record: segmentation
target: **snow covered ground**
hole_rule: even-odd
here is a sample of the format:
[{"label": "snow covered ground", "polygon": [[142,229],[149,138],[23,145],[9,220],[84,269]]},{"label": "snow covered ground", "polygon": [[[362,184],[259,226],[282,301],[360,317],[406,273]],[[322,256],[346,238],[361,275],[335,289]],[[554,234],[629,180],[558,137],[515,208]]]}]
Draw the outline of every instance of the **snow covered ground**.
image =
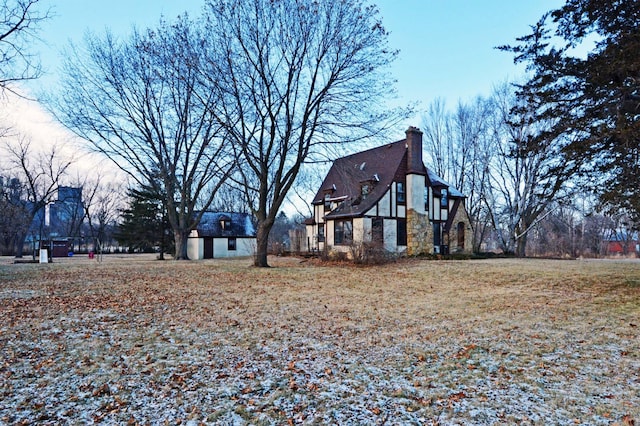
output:
[{"label": "snow covered ground", "polygon": [[289,259],[271,261],[277,269],[248,268],[246,260],[185,263],[148,261],[99,263],[77,259],[50,265],[0,265],[0,424],[311,424],[416,424],[439,425],[533,424],[633,425],[640,417],[640,263],[499,260],[456,262],[406,261],[369,269],[342,265],[321,266]]}]

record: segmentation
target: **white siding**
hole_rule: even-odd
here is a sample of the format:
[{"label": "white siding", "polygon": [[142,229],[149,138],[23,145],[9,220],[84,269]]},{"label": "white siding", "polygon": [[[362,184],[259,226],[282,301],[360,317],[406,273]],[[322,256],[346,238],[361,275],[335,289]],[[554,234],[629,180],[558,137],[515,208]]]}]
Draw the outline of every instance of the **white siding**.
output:
[{"label": "white siding", "polygon": [[198,260],[203,259],[204,255],[204,240],[201,238],[197,238],[197,231],[192,231],[187,241],[187,255],[190,260]]},{"label": "white siding", "polygon": [[406,206],[404,205],[398,205],[397,210],[397,217],[404,218],[406,218]]},{"label": "white siding", "polygon": [[254,238],[236,238],[236,250],[228,250],[228,238],[214,238],[213,241],[214,258],[242,257],[254,255],[255,251],[256,243]]},{"label": "white siding", "polygon": [[392,252],[397,252],[397,224],[396,220],[392,219],[384,219],[383,225],[383,229],[384,237],[383,235],[384,242],[384,246],[385,250]]},{"label": "white siding", "polygon": [[362,218],[353,218],[352,222],[353,224],[353,241],[356,242],[360,242],[365,241],[365,232],[364,219]]},{"label": "white siding", "polygon": [[406,176],[407,186],[406,191],[407,189],[406,199],[407,197],[407,209],[414,209],[416,212],[424,214],[425,213],[424,202],[424,195],[425,177],[421,175],[410,174]]},{"label": "white siding", "polygon": [[387,191],[378,203],[379,208],[378,209],[378,216],[391,216],[390,199],[391,201],[391,192]]},{"label": "white siding", "polygon": [[[214,258],[243,257],[254,255],[256,247],[256,242],[255,238],[236,238],[236,251],[228,251],[228,238],[213,238],[213,254]],[[202,260],[204,257],[204,238],[189,238],[187,242],[187,254],[190,260]]]}]

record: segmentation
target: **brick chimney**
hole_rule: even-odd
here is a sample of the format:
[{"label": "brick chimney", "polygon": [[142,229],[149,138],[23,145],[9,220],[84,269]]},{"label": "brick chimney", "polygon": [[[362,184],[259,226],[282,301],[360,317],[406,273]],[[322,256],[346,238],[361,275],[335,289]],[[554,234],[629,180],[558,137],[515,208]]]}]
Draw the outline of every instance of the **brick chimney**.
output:
[{"label": "brick chimney", "polygon": [[418,127],[410,126],[406,131],[406,145],[408,149],[407,160],[407,174],[414,174],[425,175],[422,158],[422,133]]}]

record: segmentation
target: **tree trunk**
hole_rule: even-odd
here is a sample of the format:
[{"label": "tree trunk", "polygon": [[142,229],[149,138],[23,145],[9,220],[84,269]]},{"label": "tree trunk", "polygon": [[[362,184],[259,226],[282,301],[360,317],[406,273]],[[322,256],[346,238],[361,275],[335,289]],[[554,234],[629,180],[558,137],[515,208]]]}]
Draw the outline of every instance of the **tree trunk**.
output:
[{"label": "tree trunk", "polygon": [[19,231],[16,236],[15,241],[15,258],[23,258],[23,251],[24,245],[26,238],[26,233]]},{"label": "tree trunk", "polygon": [[264,222],[258,223],[256,253],[254,261],[254,266],[259,267],[269,267],[267,259],[268,251],[268,239],[272,226]]},{"label": "tree trunk", "polygon": [[188,233],[190,232],[183,230],[174,230],[175,252],[175,260],[188,260],[187,249]]},{"label": "tree trunk", "polygon": [[515,253],[516,257],[520,258],[524,258],[526,255],[526,249],[527,235],[525,234],[516,240],[515,249]]}]

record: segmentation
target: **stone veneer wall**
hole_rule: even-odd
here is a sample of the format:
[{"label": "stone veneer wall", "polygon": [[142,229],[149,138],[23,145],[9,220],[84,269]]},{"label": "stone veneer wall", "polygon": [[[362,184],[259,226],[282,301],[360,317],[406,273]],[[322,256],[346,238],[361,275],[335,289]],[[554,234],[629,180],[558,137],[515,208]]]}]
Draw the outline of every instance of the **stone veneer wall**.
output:
[{"label": "stone veneer wall", "polygon": [[[456,213],[449,232],[450,240],[450,245],[449,247],[450,253],[461,253],[472,254],[472,230],[468,215],[462,204],[461,203]],[[460,250],[458,246],[457,233],[457,224],[462,221],[465,225],[465,241],[464,250]]]},{"label": "stone veneer wall", "polygon": [[433,228],[428,218],[428,215],[417,212],[413,209],[408,209],[407,214],[407,255],[413,256],[433,253]]}]

